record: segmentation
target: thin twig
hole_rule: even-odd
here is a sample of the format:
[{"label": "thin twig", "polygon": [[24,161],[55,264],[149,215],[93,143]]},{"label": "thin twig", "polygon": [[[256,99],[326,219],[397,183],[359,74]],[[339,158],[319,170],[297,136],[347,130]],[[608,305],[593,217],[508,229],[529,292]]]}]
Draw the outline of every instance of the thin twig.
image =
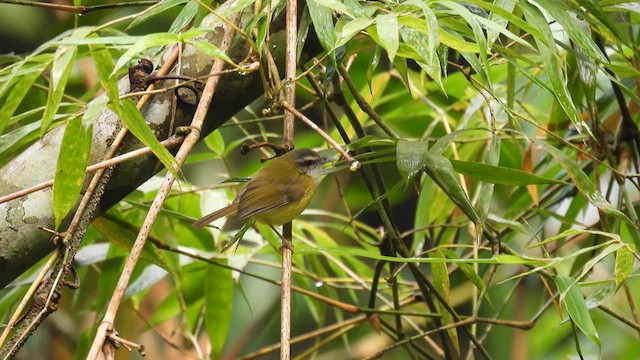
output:
[{"label": "thin twig", "polygon": [[347,152],[343,150],[341,146],[311,120],[287,103],[281,105],[287,110],[292,113],[297,117],[304,122],[315,131],[317,132],[332,146],[348,161],[351,163],[350,168],[351,171],[355,171],[361,167],[361,163],[357,160],[350,156]]},{"label": "thin twig", "polygon": [[398,139],[399,135],[389,127],[381,117],[380,115],[375,112],[375,111],[359,92],[344,65],[340,65],[338,68],[341,75],[344,81],[361,110],[365,112],[388,136]]},{"label": "thin twig", "polygon": [[[281,307],[280,360],[289,360],[291,357],[291,347],[290,343],[291,333],[291,287],[292,265],[293,246],[292,241],[292,222],[283,225],[282,250],[281,285]],[[295,98],[297,59],[297,0],[286,0],[286,45],[285,68],[285,83],[283,95],[284,102],[295,105]],[[294,133],[294,122],[295,118],[293,113],[289,111],[284,111],[283,138],[284,146],[290,149],[294,147],[293,141]]]},{"label": "thin twig", "polygon": [[[86,168],[85,173],[90,173],[94,171],[116,165],[137,157],[151,153],[153,151],[148,147],[144,147],[127,153],[111,158],[89,166]],[[25,196],[32,193],[49,187],[53,185],[54,179],[49,180],[41,183],[19,191],[6,195],[0,197],[0,204],[9,201]],[[183,136],[173,136],[159,143],[167,148],[171,148],[179,144],[183,141]]]}]

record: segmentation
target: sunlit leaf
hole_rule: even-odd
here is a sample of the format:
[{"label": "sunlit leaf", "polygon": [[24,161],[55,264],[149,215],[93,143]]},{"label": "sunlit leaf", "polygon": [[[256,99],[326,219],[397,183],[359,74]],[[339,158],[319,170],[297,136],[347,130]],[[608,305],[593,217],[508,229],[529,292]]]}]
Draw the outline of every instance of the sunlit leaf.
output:
[{"label": "sunlit leaf", "polygon": [[122,103],[123,112],[121,118],[131,133],[143,143],[152,150],[154,154],[163,164],[168,170],[175,173],[175,167],[176,161],[172,154],[163,146],[160,143],[145,120],[140,112],[130,99],[125,99]]},{"label": "sunlit leaf", "polygon": [[397,16],[394,12],[388,14],[381,14],[376,17],[376,25],[382,47],[387,51],[389,58],[393,63],[399,44],[399,26]]},{"label": "sunlit leaf", "polygon": [[85,178],[85,170],[88,163],[89,155],[91,148],[93,129],[93,122],[102,112],[109,99],[103,96],[90,103],[82,118],[73,120],[68,123],[63,137],[57,162],[53,188],[53,206],[56,228],[58,228],[64,218],[74,206],[79,199],[80,192]]},{"label": "sunlit leaf", "polygon": [[594,184],[584,172],[581,167],[564,153],[550,144],[549,143],[532,138],[537,143],[548,153],[555,158],[566,171],[581,194],[583,194],[589,201],[592,204],[605,213],[616,217],[625,221],[630,221],[627,216],[608,202]]},{"label": "sunlit leaf", "polygon": [[633,246],[629,245],[620,248],[616,253],[616,257],[614,269],[615,279],[615,283],[617,287],[618,287],[625,283],[625,282],[631,274],[635,257],[633,251]]},{"label": "sunlit leaf", "polygon": [[209,263],[206,268],[206,277],[203,283],[205,290],[205,323],[210,342],[211,342],[213,358],[219,358],[228,336],[228,332],[231,326],[233,304],[234,282],[229,270]]},{"label": "sunlit leaf", "polygon": [[601,345],[597,330],[590,315],[583,296],[579,286],[575,280],[569,277],[563,276],[554,276],[553,279],[561,295],[562,305],[567,311],[571,319],[582,332],[590,339],[600,347]]},{"label": "sunlit leaf", "polygon": [[321,44],[325,50],[330,51],[334,49],[336,42],[336,35],[334,31],[333,20],[330,8],[322,5],[317,0],[308,0],[307,4],[315,31]]},{"label": "sunlit leaf", "polygon": [[479,163],[455,160],[451,160],[453,167],[456,171],[474,179],[489,183],[496,184],[519,186],[530,184],[567,184],[566,182],[531,174],[521,170],[489,165],[485,163]]}]

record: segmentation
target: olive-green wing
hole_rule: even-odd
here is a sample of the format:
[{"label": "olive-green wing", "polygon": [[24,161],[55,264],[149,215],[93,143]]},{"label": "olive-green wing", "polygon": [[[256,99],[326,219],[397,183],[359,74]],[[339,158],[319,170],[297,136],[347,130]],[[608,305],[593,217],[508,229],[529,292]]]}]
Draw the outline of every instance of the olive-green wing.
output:
[{"label": "olive-green wing", "polygon": [[292,202],[298,200],[304,196],[304,190],[303,186],[292,186],[279,183],[266,185],[257,181],[247,185],[239,196],[238,205],[237,218],[241,220],[267,212],[281,208]]}]

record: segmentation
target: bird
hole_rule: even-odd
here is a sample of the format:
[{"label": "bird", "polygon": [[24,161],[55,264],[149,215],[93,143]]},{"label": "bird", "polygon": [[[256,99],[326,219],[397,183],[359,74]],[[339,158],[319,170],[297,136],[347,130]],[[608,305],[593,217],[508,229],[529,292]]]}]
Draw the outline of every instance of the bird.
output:
[{"label": "bird", "polygon": [[273,226],[278,226],[288,223],[301,214],[311,200],[323,172],[322,165],[330,160],[310,149],[301,148],[292,150],[272,160],[255,174],[255,175],[237,195],[232,203],[199,219],[192,224],[194,228],[198,229],[222,217],[231,216],[239,220],[252,219]]}]

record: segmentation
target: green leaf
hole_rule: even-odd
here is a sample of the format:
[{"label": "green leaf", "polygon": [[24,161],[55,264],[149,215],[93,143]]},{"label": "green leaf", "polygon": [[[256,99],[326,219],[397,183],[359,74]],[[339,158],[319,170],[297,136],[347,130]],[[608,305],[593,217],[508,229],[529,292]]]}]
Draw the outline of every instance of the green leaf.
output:
[{"label": "green leaf", "polygon": [[[510,16],[517,2],[516,0],[497,0],[493,3],[498,8],[504,9]],[[489,16],[489,20],[493,22],[504,29],[508,26],[509,20],[502,15],[499,14],[494,11],[492,11]],[[487,33],[487,41],[489,46],[493,45],[497,39],[500,33],[498,29],[489,29]]]},{"label": "green leaf", "polygon": [[517,255],[501,254],[497,254],[493,257],[498,264],[518,265],[520,264],[534,266],[544,266],[550,263],[550,261],[546,260],[532,258],[525,256]]},{"label": "green leaf", "polygon": [[424,159],[428,151],[428,143],[426,142],[408,141],[403,139],[397,142],[397,157],[396,155],[397,163],[397,167],[404,180],[408,182],[411,179],[419,172],[423,169],[425,163]]},{"label": "green leaf", "polygon": [[[435,263],[431,264],[431,270],[433,278],[433,284],[436,289],[447,302],[450,303],[451,296],[450,295],[451,286],[447,267],[446,263]],[[454,320],[452,314],[438,301],[438,306],[442,315],[442,319],[445,326],[453,324]],[[452,327],[447,330],[447,332],[458,353],[460,352],[456,327]],[[431,252],[430,255],[433,258],[437,258],[444,259],[445,257],[441,251],[437,250]],[[456,353],[454,357],[459,356]]]},{"label": "green leaf", "polygon": [[[159,14],[180,5],[187,3],[193,3],[197,4],[197,1],[185,0],[164,0],[159,5],[148,11],[143,12],[141,15],[136,17],[127,27],[127,29],[131,29],[148,20],[153,18]],[[182,10],[184,13],[184,10],[189,4]]]},{"label": "green leaf", "polygon": [[42,118],[41,131],[40,135],[43,136],[48,130],[51,123],[58,110],[66,85],[70,73],[74,63],[77,52],[77,46],[62,46],[57,49],[51,71],[51,78],[46,107]]},{"label": "green leaf", "polygon": [[193,45],[197,49],[205,54],[222,60],[230,64],[234,64],[232,60],[219,48],[207,40],[201,40],[197,41],[186,41]]},{"label": "green leaf", "polygon": [[634,260],[633,245],[629,245],[621,248],[616,252],[615,264],[614,267],[615,281],[616,287],[620,287],[628,278],[631,274]]},{"label": "green leaf", "polygon": [[427,173],[449,197],[473,222],[482,222],[471,203],[467,195],[460,184],[454,169],[450,161],[442,155],[436,154],[429,151],[428,155],[425,158],[425,169]]},{"label": "green leaf", "polygon": [[581,135],[585,131],[592,137],[594,137],[588,125],[580,117],[567,87],[567,79],[563,64],[557,49],[552,31],[546,19],[543,14],[532,6],[526,3],[520,3],[522,9],[527,21],[540,30],[545,38],[534,38],[545,66],[545,70],[547,73],[553,89],[553,94],[561,107]]},{"label": "green leaf", "polygon": [[440,45],[440,29],[437,18],[431,8],[424,2],[417,0],[409,0],[402,4],[415,6],[421,9],[423,13],[425,21],[421,21],[422,24],[426,25],[426,28],[420,27],[415,29],[426,35],[426,48],[424,53],[420,54],[425,61],[423,67],[429,76],[442,88],[441,69],[437,51]]},{"label": "green leaf", "polygon": [[[200,7],[199,3],[193,0],[187,1],[187,3],[176,17],[169,28],[168,33],[177,33],[190,25],[196,16]],[[167,2],[166,0],[163,4]],[[184,0],[177,0],[182,1]]]},{"label": "green leaf", "polygon": [[313,0],[308,0],[307,4],[313,25],[319,41],[325,50],[330,51],[334,49],[336,42],[336,35],[334,31],[333,21],[331,9],[325,6],[320,5],[319,1]]},{"label": "green leaf", "polygon": [[548,143],[534,138],[530,138],[542,147],[548,153],[555,158],[566,171],[579,191],[595,206],[606,214],[614,216],[622,220],[632,223],[630,219],[623,213],[609,203],[600,192],[595,185],[583,171],[578,164],[561,151]]},{"label": "green leaf", "polygon": [[0,134],[4,133],[4,129],[10,124],[10,119],[30,89],[37,78],[38,78],[48,65],[48,61],[28,67],[29,73],[19,77],[13,77],[14,80],[7,89],[9,93],[5,99],[0,93],[0,99],[3,99],[0,109]]},{"label": "green leaf", "polygon": [[206,304],[205,313],[205,323],[212,348],[212,358],[219,358],[221,354],[231,326],[232,319],[234,283],[231,272],[229,270],[213,264],[207,264],[206,277],[203,282],[205,287],[205,300]]},{"label": "green leaf", "polygon": [[[488,87],[492,88],[492,78],[490,72],[491,67],[488,61],[487,55],[488,51],[487,43],[484,31],[480,25],[480,19],[485,19],[475,14],[470,12],[467,7],[455,2],[447,0],[441,0],[434,3],[439,3],[452,10],[450,14],[462,17],[468,26],[470,26],[473,32],[479,51],[478,53],[482,66],[475,67],[476,71],[483,76],[483,79]],[[462,54],[465,58],[469,61],[469,54]]]},{"label": "green leaf", "polygon": [[376,17],[376,25],[381,45],[387,52],[390,60],[392,63],[397,52],[399,44],[399,28],[397,14],[393,13],[381,14]]},{"label": "green leaf", "polygon": [[568,33],[570,38],[574,42],[597,62],[604,63],[609,62],[590,36],[584,30],[578,19],[572,14],[573,10],[569,8],[564,2],[552,0],[541,0],[533,3],[542,10],[547,11],[552,18],[563,26],[564,30]]},{"label": "green leaf", "polygon": [[562,305],[567,311],[570,317],[577,327],[590,339],[600,347],[602,346],[595,326],[589,313],[585,300],[579,287],[575,279],[564,276],[554,276],[553,279],[561,295]]},{"label": "green leaf", "polygon": [[218,14],[222,17],[227,19],[231,17],[231,15],[235,14],[241,11],[250,5],[254,4],[256,0],[238,0],[240,1],[225,2],[225,7],[221,7]]},{"label": "green leaf", "polygon": [[[330,12],[333,10],[337,11],[343,14],[347,15],[353,19],[358,18],[358,7],[350,7],[344,3],[347,1],[329,0],[307,0],[307,4],[310,8],[313,1],[318,5],[322,6]],[[314,25],[315,27],[315,20]]]},{"label": "green leaf", "polygon": [[405,140],[400,140],[397,144],[397,167],[406,182],[413,177],[420,169],[424,169],[429,176],[470,219],[475,222],[481,221],[480,219],[466,194],[459,183],[453,167],[451,163],[448,159],[441,155],[428,150],[428,144],[425,142],[412,142]]},{"label": "green leaf", "polygon": [[113,59],[107,48],[103,45],[88,45],[96,68],[97,74],[103,89],[109,98],[112,104],[119,107],[119,93],[117,80],[113,71]]},{"label": "green leaf", "polygon": [[57,162],[53,188],[53,210],[55,221],[55,226],[58,230],[63,220],[76,204],[78,200],[85,177],[85,170],[88,163],[89,153],[91,149],[92,131],[92,122],[88,121],[86,123],[80,119],[75,119],[68,122],[65,132],[62,139],[60,150]]},{"label": "green leaf", "polygon": [[124,99],[122,102],[122,116],[120,117],[121,121],[125,124],[129,131],[145,145],[151,149],[154,154],[162,163],[167,169],[177,176],[176,170],[174,166],[177,166],[177,162],[171,153],[163,146],[160,143],[133,102],[129,99]]},{"label": "green leaf", "polygon": [[216,155],[220,156],[224,153],[225,147],[224,139],[219,131],[214,131],[209,135],[205,137],[204,142],[209,149],[213,151]]},{"label": "green leaf", "polygon": [[370,94],[373,90],[372,89],[372,80],[374,76],[376,70],[378,66],[380,61],[381,47],[377,45],[376,44],[373,51],[371,56],[371,60],[368,66],[367,67],[366,77],[369,88]]},{"label": "green leaf", "polygon": [[348,22],[343,26],[341,31],[340,36],[335,45],[335,47],[339,47],[344,45],[348,43],[351,39],[362,31],[370,26],[374,23],[374,19],[363,18],[359,18]]},{"label": "green leaf", "polygon": [[113,70],[113,75],[126,65],[135,57],[139,57],[141,53],[145,50],[152,48],[165,46],[177,43],[183,40],[180,35],[168,33],[154,33],[142,37],[125,52],[118,60]]},{"label": "green leaf", "polygon": [[487,183],[496,184],[516,186],[521,186],[531,184],[561,184],[568,185],[563,181],[544,177],[529,173],[521,170],[492,165],[487,164],[457,160],[450,160],[455,171],[464,175]]}]

